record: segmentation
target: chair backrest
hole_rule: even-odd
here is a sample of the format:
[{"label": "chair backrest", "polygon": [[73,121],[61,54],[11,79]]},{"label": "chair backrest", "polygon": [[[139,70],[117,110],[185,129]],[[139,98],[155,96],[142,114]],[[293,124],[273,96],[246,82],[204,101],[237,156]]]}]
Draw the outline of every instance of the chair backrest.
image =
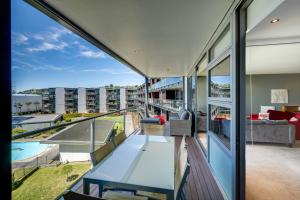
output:
[{"label": "chair backrest", "polygon": [[83,194],[77,193],[70,190],[66,190],[62,196],[64,200],[100,200],[103,198],[99,198],[91,196],[90,196]]},{"label": "chair backrest", "polygon": [[188,157],[187,146],[185,139],[186,139],[185,134],[182,139],[181,143],[179,147],[177,156],[175,172],[175,191],[174,195],[177,200],[179,196],[182,191],[182,189],[183,187],[190,169],[190,165],[188,161]]},{"label": "chair backrest", "polygon": [[115,146],[117,146],[123,142],[127,137],[124,131],[122,131],[122,132],[113,137],[113,141]]},{"label": "chair backrest", "polygon": [[165,125],[153,124],[142,124],[143,133],[146,135],[154,135],[163,136],[164,134]]},{"label": "chair backrest", "polygon": [[104,145],[100,147],[96,150],[94,152],[90,153],[91,159],[93,166],[97,165],[97,164],[105,158],[108,154],[112,152],[115,147],[115,146],[112,140],[111,140],[105,144]]}]

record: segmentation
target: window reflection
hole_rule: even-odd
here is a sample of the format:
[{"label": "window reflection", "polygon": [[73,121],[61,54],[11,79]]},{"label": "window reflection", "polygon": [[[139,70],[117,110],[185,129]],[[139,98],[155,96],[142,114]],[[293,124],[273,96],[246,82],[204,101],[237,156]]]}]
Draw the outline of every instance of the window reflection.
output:
[{"label": "window reflection", "polygon": [[231,130],[231,112],[230,108],[222,107],[221,106],[209,105],[210,118],[209,125],[209,130],[216,134],[217,137],[229,148],[230,148],[230,140],[231,134],[230,136]]},{"label": "window reflection", "polygon": [[231,85],[230,66],[230,57],[227,57],[226,59],[221,62],[212,69],[210,71],[210,97],[217,97],[226,98],[230,98]]}]

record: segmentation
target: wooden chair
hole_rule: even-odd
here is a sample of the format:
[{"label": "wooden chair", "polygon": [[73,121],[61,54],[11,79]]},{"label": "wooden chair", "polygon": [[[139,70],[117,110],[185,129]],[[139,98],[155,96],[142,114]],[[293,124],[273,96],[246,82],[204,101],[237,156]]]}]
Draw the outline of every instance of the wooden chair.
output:
[{"label": "wooden chair", "polygon": [[103,198],[99,198],[83,194],[77,193],[73,191],[69,190],[66,190],[63,194],[62,196],[64,200],[100,200]]},{"label": "wooden chair", "polygon": [[183,187],[186,182],[186,179],[190,171],[190,166],[188,158],[188,152],[187,148],[186,139],[185,135],[184,135],[181,142],[178,152],[178,156],[176,161],[175,180],[175,193],[174,195],[176,199],[185,199],[185,196],[183,191]]},{"label": "wooden chair", "polygon": [[122,132],[118,134],[112,138],[113,142],[115,146],[115,147],[122,143],[127,137],[125,133],[126,132]]},{"label": "wooden chair", "polygon": [[112,140],[111,140],[93,152],[91,153],[90,154],[93,167],[95,166],[101,161],[110,153],[112,152],[115,147],[115,146]]},{"label": "wooden chair", "polygon": [[145,123],[141,123],[141,128],[144,134],[147,135],[156,135],[163,136],[164,134],[165,125]]},{"label": "wooden chair", "polygon": [[[183,192],[183,187],[185,183],[190,170],[190,165],[188,159],[187,145],[185,139],[186,141],[186,136],[184,135],[182,139],[181,143],[179,147],[177,156],[176,160],[175,179],[175,187],[174,196],[176,200],[181,199],[185,199],[185,196]],[[152,199],[163,200],[167,199],[166,195],[164,194],[149,192],[141,191],[137,191],[136,193],[137,195],[146,196]]]}]

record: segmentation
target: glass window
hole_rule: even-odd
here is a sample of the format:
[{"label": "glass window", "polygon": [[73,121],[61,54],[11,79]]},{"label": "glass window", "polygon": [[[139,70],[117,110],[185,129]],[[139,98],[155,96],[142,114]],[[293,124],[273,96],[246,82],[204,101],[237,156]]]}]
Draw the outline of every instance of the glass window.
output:
[{"label": "glass window", "polygon": [[209,86],[210,88],[209,97],[230,98],[231,86],[230,64],[230,57],[228,57],[222,61],[209,71],[210,79]]},{"label": "glass window", "polygon": [[231,130],[231,109],[226,107],[219,106],[213,105],[209,105],[209,116],[210,114],[209,123],[209,130],[215,134],[223,143],[224,145],[230,149],[230,140],[231,134],[230,136]]},{"label": "glass window", "polygon": [[231,44],[231,34],[230,25],[228,25],[224,30],[220,36],[216,41],[212,47],[211,46],[210,53],[210,61],[217,57],[218,56],[228,48]]},{"label": "glass window", "polygon": [[191,108],[194,112],[196,109],[196,77],[194,73],[191,78]]}]

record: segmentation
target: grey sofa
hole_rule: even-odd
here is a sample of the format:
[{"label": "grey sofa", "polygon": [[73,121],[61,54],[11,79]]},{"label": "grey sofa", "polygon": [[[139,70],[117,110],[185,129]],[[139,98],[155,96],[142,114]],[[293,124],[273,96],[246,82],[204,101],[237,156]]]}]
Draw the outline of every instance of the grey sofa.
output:
[{"label": "grey sofa", "polygon": [[252,136],[253,138],[253,142],[274,143],[281,144],[285,144],[291,146],[293,146],[295,142],[295,126],[290,124],[289,125],[287,120],[269,120],[265,121],[261,120],[247,120],[246,127],[246,142],[252,142]]},{"label": "grey sofa", "polygon": [[172,116],[169,117],[170,131],[170,135],[179,136],[184,136],[182,135],[191,136],[191,135],[192,116],[190,112],[184,109],[181,109],[180,111]]}]

